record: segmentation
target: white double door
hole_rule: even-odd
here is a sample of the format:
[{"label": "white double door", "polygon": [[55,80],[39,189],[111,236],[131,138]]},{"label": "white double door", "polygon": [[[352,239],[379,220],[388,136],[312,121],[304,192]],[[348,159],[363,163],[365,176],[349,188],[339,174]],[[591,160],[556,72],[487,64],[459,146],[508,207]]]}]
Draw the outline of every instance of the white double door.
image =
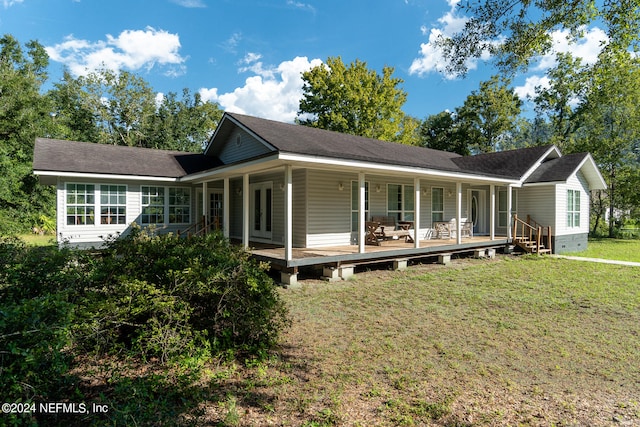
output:
[{"label": "white double door", "polygon": [[255,183],[250,185],[250,223],[251,237],[260,239],[271,240],[272,236],[273,208],[273,186],[272,182],[263,182],[261,183]]}]

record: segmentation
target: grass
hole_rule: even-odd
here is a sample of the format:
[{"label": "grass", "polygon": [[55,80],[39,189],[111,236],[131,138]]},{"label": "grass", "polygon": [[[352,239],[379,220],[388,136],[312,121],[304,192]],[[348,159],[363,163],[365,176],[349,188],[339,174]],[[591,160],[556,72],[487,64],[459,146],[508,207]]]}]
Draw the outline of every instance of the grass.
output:
[{"label": "grass", "polygon": [[48,246],[55,245],[56,241],[55,236],[47,235],[43,235],[28,233],[29,234],[24,234],[17,236],[31,246]]},{"label": "grass", "polygon": [[636,239],[613,239],[604,238],[600,239],[590,239],[587,250],[582,252],[567,254],[574,256],[597,258],[625,261],[640,262],[640,240]]},{"label": "grass", "polygon": [[[284,335],[280,348],[263,361],[252,360],[242,364],[227,360],[207,367],[198,381],[171,388],[166,407],[150,401],[159,424],[228,425],[360,426],[431,425],[435,426],[536,425],[632,425],[640,423],[640,268],[588,263],[534,256],[521,258],[499,257],[495,260],[458,260],[450,266],[416,265],[403,272],[375,271],[358,273],[353,280],[337,283],[307,280],[300,289],[281,290],[290,307],[294,325]],[[112,413],[127,409],[127,422],[145,421],[128,408],[129,400],[141,408],[148,404],[143,401],[131,401],[129,394],[109,400]],[[95,377],[86,380],[101,388]]]}]

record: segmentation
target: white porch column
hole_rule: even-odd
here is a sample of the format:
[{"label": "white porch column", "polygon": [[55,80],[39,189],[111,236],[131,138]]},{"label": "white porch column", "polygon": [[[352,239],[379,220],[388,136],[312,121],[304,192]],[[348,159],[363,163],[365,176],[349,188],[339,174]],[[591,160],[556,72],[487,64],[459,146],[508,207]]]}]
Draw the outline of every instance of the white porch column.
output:
[{"label": "white porch column", "polygon": [[459,246],[462,242],[461,237],[461,230],[462,226],[461,222],[462,206],[462,182],[456,182],[456,242]]},{"label": "white porch column", "polygon": [[495,241],[495,223],[496,217],[495,213],[496,209],[496,200],[495,185],[491,184],[490,187],[490,239]]},{"label": "white porch column", "polygon": [[507,188],[507,207],[508,211],[507,224],[507,239],[510,240],[512,239],[512,229],[513,223],[512,218],[513,212],[512,201],[513,203],[512,194],[512,187],[510,184]]},{"label": "white porch column", "polygon": [[[206,230],[205,233],[208,233],[209,231],[207,228],[208,225],[207,222],[208,217],[207,213],[207,183],[205,180],[202,184],[202,214],[203,226]],[[197,226],[196,229],[197,231]]]},{"label": "white porch column", "polygon": [[359,189],[358,206],[358,225],[359,223],[358,231],[359,253],[365,253],[365,243],[366,224],[365,226],[366,218],[366,201],[365,178],[365,174],[361,171],[358,176]]},{"label": "white porch column", "polygon": [[419,249],[420,245],[420,217],[421,195],[420,180],[417,176],[414,180],[414,247]]},{"label": "white porch column", "polygon": [[227,176],[223,181],[223,235],[227,240],[230,236],[230,186],[229,179]]},{"label": "white porch column", "polygon": [[250,225],[250,201],[249,178],[249,174],[243,174],[243,185],[242,189],[243,207],[243,225],[242,244],[245,249],[249,247]]},{"label": "white porch column", "polygon": [[284,211],[284,220],[285,224],[284,233],[284,242],[285,260],[289,261],[292,260],[292,223],[293,219],[292,193],[292,165],[285,165],[284,170],[284,204],[285,202]]}]

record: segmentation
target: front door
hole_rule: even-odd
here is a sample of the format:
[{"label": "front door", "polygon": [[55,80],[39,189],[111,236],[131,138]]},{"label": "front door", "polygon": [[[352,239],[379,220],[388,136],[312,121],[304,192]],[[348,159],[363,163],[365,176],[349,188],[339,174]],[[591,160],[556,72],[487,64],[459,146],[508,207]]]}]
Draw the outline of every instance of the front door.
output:
[{"label": "front door", "polygon": [[210,225],[210,230],[221,230],[223,225],[223,193],[219,191],[211,191],[209,197],[209,214],[208,221]]},{"label": "front door", "polygon": [[483,234],[487,232],[486,218],[487,218],[485,206],[486,198],[486,191],[482,190],[469,190],[469,199],[470,215],[469,219],[473,224],[473,230],[474,234]]},{"label": "front door", "polygon": [[273,193],[272,182],[251,184],[250,212],[251,214],[250,222],[251,230],[251,237],[269,240],[272,238],[272,217]]}]

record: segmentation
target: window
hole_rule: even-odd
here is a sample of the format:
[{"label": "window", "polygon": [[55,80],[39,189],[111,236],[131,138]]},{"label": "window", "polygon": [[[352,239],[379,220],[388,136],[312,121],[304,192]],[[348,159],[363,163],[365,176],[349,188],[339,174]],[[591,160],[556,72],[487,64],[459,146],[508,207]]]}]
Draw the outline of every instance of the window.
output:
[{"label": "window", "polygon": [[126,185],[100,185],[100,224],[126,224]]},{"label": "window", "polygon": [[414,187],[409,185],[388,184],[387,189],[387,212],[389,216],[394,216],[399,221],[414,221]]},{"label": "window", "polygon": [[498,191],[498,227],[507,227],[508,218],[507,195],[507,189],[503,189]]},{"label": "window", "polygon": [[186,188],[169,188],[169,223],[172,224],[190,223],[190,208],[191,204],[190,199],[190,189]]},{"label": "window", "polygon": [[164,224],[165,212],[165,191],[164,187],[150,186],[141,186],[142,198],[142,208],[141,223],[145,225],[152,224]]},{"label": "window", "polygon": [[66,209],[67,225],[95,225],[95,186],[91,184],[72,184],[66,184]]},{"label": "window", "polygon": [[[351,232],[358,232],[358,216],[359,194],[359,186],[358,181],[351,181]],[[369,182],[365,182],[365,218],[369,218]]]},{"label": "window", "polygon": [[580,190],[567,190],[567,227],[580,227]]},{"label": "window", "polygon": [[444,220],[444,189],[440,187],[432,187],[431,196],[432,223],[435,222]]}]

